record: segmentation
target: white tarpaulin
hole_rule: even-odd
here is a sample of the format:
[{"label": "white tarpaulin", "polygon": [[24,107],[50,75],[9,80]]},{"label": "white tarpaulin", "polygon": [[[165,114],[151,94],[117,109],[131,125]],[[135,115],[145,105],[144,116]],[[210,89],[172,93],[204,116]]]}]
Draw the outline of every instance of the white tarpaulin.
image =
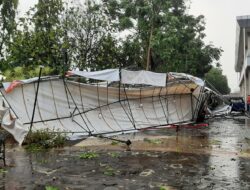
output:
[{"label": "white tarpaulin", "polygon": [[[5,92],[9,93],[17,87],[23,84],[26,84],[38,81],[39,79],[39,77],[35,77],[33,78],[21,80],[15,80],[11,82],[3,82],[3,86],[5,90]],[[48,78],[52,79],[51,78],[53,77],[44,76],[46,77],[41,77],[41,80]],[[58,76],[54,76],[53,78],[58,78]]]},{"label": "white tarpaulin", "polygon": [[[166,84],[166,73],[158,73],[147,71],[142,70],[140,71],[130,71],[122,69],[121,72],[121,83],[126,84],[142,84],[156,86],[165,86]],[[108,70],[90,72],[84,71],[70,71],[69,70],[68,75],[76,75],[91,79],[102,80],[111,82],[112,81],[120,81],[119,73],[119,69],[106,69]]]},{"label": "white tarpaulin", "polygon": [[[74,134],[77,138],[94,134],[108,134],[129,131],[158,126],[195,121],[198,115],[199,108],[202,103],[199,99],[203,88],[192,81],[178,82],[169,84],[165,87],[152,86],[140,88],[127,88],[121,85],[121,88],[108,86],[101,86],[97,84],[86,84],[59,79],[48,79],[40,82],[38,95],[34,118],[33,130],[48,129],[52,131],[67,132],[69,135]],[[4,89],[0,89],[4,98],[11,108],[13,112],[14,119],[10,120],[9,114],[5,111],[2,120],[2,124],[9,132],[13,134],[17,141],[21,144],[30,127],[37,86],[37,82],[25,84],[16,87],[13,91],[6,93]],[[2,108],[3,111],[7,108]]]},{"label": "white tarpaulin", "polygon": [[119,81],[119,70],[117,69],[106,69],[108,70],[96,71],[89,72],[85,71],[69,71],[68,74],[70,75],[72,74],[80,76],[87,78],[98,80],[102,80],[111,82],[112,81]]},{"label": "white tarpaulin", "polygon": [[3,86],[6,92],[10,92],[16,87],[22,84],[25,84],[37,81],[38,79],[38,77],[36,77],[32,78],[23,80],[15,80],[12,82],[5,82],[4,81]]},{"label": "white tarpaulin", "polygon": [[[121,73],[121,83],[124,84],[142,84],[156,86],[162,86],[162,87],[166,86],[166,82],[167,76],[168,75],[168,78],[172,78],[179,79],[183,78],[188,79],[200,86],[204,86],[204,81],[201,79],[188,74],[182,73],[169,72],[168,74],[165,73],[158,73],[147,71],[142,70],[140,71],[130,71],[123,69],[122,68]],[[107,81],[111,82],[114,81],[120,81],[119,73],[119,69],[106,69],[108,70],[96,71],[89,72],[85,71],[68,71],[68,75],[76,75],[91,79]]]},{"label": "white tarpaulin", "polygon": [[192,81],[198,85],[200,86],[204,86],[205,84],[203,80],[197,77],[195,77],[191,75],[184,73],[169,72],[168,75],[169,73],[169,78],[171,78],[171,77],[175,79],[186,78]]},{"label": "white tarpaulin", "polygon": [[14,136],[15,140],[21,144],[22,144],[23,141],[28,131],[23,127],[22,123],[20,123],[20,120],[15,119],[17,118],[13,118],[11,113],[10,108],[2,107],[0,107],[0,113],[1,127],[3,127],[3,128]]},{"label": "white tarpaulin", "polygon": [[142,71],[130,71],[122,69],[121,74],[121,83],[126,84],[143,84],[155,86],[166,86],[166,73],[156,73],[148,71],[140,70]]}]

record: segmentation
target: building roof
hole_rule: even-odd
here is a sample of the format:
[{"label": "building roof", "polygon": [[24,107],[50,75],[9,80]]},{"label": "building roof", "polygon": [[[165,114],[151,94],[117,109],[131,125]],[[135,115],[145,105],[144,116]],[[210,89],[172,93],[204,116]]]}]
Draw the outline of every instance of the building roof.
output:
[{"label": "building roof", "polygon": [[244,28],[242,27],[250,27],[250,15],[246,15],[244,16],[238,16],[236,17],[237,21],[237,22],[240,26],[240,27]]},{"label": "building roof", "polygon": [[247,31],[250,31],[250,15],[246,15],[244,16],[237,16],[236,18],[237,22],[236,27],[236,35],[235,58],[235,70],[236,72],[240,72],[241,71],[244,60],[244,56],[243,39],[243,31],[244,27]]}]

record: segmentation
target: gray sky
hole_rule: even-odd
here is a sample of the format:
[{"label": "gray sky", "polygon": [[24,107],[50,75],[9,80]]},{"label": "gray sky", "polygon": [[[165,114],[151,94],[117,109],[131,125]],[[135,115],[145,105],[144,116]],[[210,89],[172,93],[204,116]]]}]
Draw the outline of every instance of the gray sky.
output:
[{"label": "gray sky", "polygon": [[189,13],[194,15],[198,15],[203,14],[206,19],[206,30],[205,32],[207,36],[206,38],[206,42],[211,42],[217,47],[221,47],[224,51],[222,54],[220,61],[222,65],[223,73],[227,76],[231,90],[234,91],[238,90],[238,74],[234,71],[235,57],[235,50],[236,28],[236,16],[245,15],[250,15],[250,0],[192,0]]},{"label": "gray sky", "polygon": [[[230,87],[232,91],[238,91],[238,78],[236,72],[234,71],[235,57],[235,50],[236,28],[236,16],[245,15],[250,15],[250,0],[191,0],[189,13],[197,16],[201,14],[205,16],[206,26],[205,32],[207,36],[205,40],[207,44],[211,42],[211,43],[217,47],[221,47],[224,51],[222,54],[220,61],[222,65],[223,73],[227,76]],[[21,12],[25,12],[30,6],[34,4],[38,0],[20,0],[19,9]]]}]

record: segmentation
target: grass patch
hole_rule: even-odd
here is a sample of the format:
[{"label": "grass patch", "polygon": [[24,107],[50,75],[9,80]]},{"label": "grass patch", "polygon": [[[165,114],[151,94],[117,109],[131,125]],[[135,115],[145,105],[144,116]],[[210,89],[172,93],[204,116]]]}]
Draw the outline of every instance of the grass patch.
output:
[{"label": "grass patch", "polygon": [[209,143],[212,145],[221,145],[221,141],[214,139],[212,139],[212,141],[211,139]]},{"label": "grass patch", "polygon": [[166,186],[161,186],[160,185],[159,190],[170,190],[170,188]]},{"label": "grass patch", "polygon": [[94,152],[84,152],[86,153],[81,153],[79,157],[81,158],[79,159],[94,159],[100,156],[96,153]]},{"label": "grass patch", "polygon": [[3,173],[7,173],[8,171],[4,169],[0,168],[0,174]]},{"label": "grass patch", "polygon": [[33,132],[28,133],[28,134],[25,139],[24,144],[26,144],[26,150],[33,152],[35,152],[45,150],[51,148],[63,147],[67,139],[65,134],[61,133],[54,133],[52,130],[52,132],[46,129],[47,130],[40,130]]},{"label": "grass patch", "polygon": [[163,143],[161,139],[152,139],[144,138],[144,142],[146,142],[152,144],[162,144]]},{"label": "grass patch", "polygon": [[36,152],[38,152],[46,150],[45,148],[38,144],[32,143],[33,144],[26,145],[25,148],[27,151],[35,153]]},{"label": "grass patch", "polygon": [[106,170],[103,172],[104,175],[109,176],[114,176],[115,175],[115,171],[112,167],[108,166],[104,169]]},{"label": "grass patch", "polygon": [[38,163],[42,164],[46,164],[50,161],[46,160],[39,160]]},{"label": "grass patch", "polygon": [[119,153],[115,152],[110,152],[107,154],[113,158],[117,158],[121,155]]},{"label": "grass patch", "polygon": [[45,186],[45,190],[59,190],[59,188],[52,186]]},{"label": "grass patch", "polygon": [[112,141],[111,144],[112,145],[114,146],[119,144],[119,142],[117,141]]}]

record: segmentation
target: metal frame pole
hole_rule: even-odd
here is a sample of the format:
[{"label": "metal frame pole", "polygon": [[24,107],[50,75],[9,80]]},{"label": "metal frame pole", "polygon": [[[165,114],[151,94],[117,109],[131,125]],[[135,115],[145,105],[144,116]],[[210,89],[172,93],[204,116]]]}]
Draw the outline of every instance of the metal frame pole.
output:
[{"label": "metal frame pole", "polygon": [[35,112],[36,105],[37,101],[37,99],[39,88],[41,76],[42,70],[44,67],[45,66],[40,66],[39,76],[38,80],[37,89],[36,91],[34,104],[33,108],[32,117],[30,125],[30,130],[29,130],[31,133],[32,129],[33,123]]},{"label": "metal frame pole", "polygon": [[247,64],[246,49],[246,30],[247,29],[243,28],[243,58],[244,56],[243,61],[244,59],[243,64],[243,69],[242,69],[244,73],[243,72],[244,82],[244,90],[245,88],[244,93],[245,109],[246,112],[247,110],[247,97],[248,93],[247,78],[246,74],[247,70]]},{"label": "metal frame pole", "polygon": [[120,96],[121,84],[121,63],[119,63],[119,102],[121,100]]},{"label": "metal frame pole", "polygon": [[194,119],[194,114],[193,101],[193,94],[194,90],[192,87],[190,90],[190,100],[191,106],[192,120],[191,121],[195,120]]}]

